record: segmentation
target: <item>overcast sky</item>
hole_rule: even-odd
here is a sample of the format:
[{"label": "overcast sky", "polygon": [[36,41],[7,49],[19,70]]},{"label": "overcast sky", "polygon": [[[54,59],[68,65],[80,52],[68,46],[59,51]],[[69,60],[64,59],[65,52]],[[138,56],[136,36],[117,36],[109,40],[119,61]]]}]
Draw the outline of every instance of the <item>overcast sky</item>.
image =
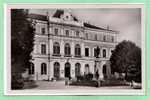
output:
[{"label": "overcast sky", "polygon": [[[118,40],[119,42],[123,40],[129,40],[135,43],[140,47],[141,47],[141,9],[139,8],[119,8],[121,9],[115,8],[96,8],[92,9],[71,9],[67,10],[69,11],[76,17],[80,20],[82,21],[86,21],[92,24],[96,25],[105,29],[108,25],[110,29],[119,31],[120,32],[118,38]],[[51,16],[55,13],[56,9],[33,9],[29,11],[31,12],[29,13],[35,13],[42,14],[46,15],[46,12],[49,11],[49,15],[51,15]]]}]

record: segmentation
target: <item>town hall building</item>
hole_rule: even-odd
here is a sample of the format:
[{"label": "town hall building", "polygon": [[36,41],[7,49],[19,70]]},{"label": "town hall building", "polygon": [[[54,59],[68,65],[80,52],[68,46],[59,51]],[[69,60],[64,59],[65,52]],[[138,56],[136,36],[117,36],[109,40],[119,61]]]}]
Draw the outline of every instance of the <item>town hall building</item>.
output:
[{"label": "town hall building", "polygon": [[[58,9],[55,12],[52,16],[46,15],[42,15],[30,13],[29,17],[33,22],[35,26],[34,48],[33,52],[32,53],[32,59],[31,61],[32,63],[28,70],[28,73],[31,79],[36,80],[50,80],[55,79],[57,80],[67,78],[76,78],[77,76],[84,75],[91,73],[92,73],[94,76],[97,70],[100,78],[109,77],[110,73],[111,75],[111,70],[109,60],[112,51],[117,43],[117,39],[118,31],[112,30],[108,28],[102,28],[98,26],[85,22],[81,21],[74,16],[70,11]],[[98,56],[100,57],[96,58],[96,48],[99,47],[100,52]],[[97,66],[96,62],[98,62]]]}]

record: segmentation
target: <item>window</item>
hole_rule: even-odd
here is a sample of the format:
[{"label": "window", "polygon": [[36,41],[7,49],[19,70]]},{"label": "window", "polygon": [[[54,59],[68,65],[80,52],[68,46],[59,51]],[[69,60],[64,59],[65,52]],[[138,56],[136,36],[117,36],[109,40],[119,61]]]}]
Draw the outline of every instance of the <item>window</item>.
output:
[{"label": "window", "polygon": [[106,40],[106,36],[104,34],[103,39],[104,43]]},{"label": "window", "polygon": [[88,57],[89,55],[89,48],[85,48],[85,56]]},{"label": "window", "polygon": [[75,47],[75,55],[76,57],[80,57],[81,55],[80,45],[78,44],[76,44]]},{"label": "window", "polygon": [[97,34],[95,34],[95,40],[97,40]]},{"label": "window", "polygon": [[45,63],[42,63],[41,66],[41,75],[47,74],[47,67]]},{"label": "window", "polygon": [[86,33],[86,39],[88,39],[88,33]]},{"label": "window", "polygon": [[90,73],[89,66],[87,63],[85,66],[85,75],[89,74]]},{"label": "window", "polygon": [[53,51],[54,55],[60,55],[60,46],[58,42],[55,42],[53,46]]},{"label": "window", "polygon": [[114,38],[115,37],[111,36],[111,42],[114,42]]},{"label": "window", "polygon": [[98,49],[94,48],[94,57],[97,57],[97,50]]},{"label": "window", "polygon": [[35,74],[34,73],[34,64],[32,62],[31,65],[29,67],[29,73],[28,71],[29,75]]},{"label": "window", "polygon": [[42,34],[45,34],[45,28],[42,28],[41,30]]},{"label": "window", "polygon": [[79,37],[79,31],[76,31],[76,37]]},{"label": "window", "polygon": [[106,57],[106,49],[103,49],[103,57]]},{"label": "window", "polygon": [[69,36],[69,30],[65,30],[66,37],[67,36]]},{"label": "window", "polygon": [[58,35],[58,29],[56,27],[54,30],[55,35]]},{"label": "window", "polygon": [[95,48],[94,49],[94,57],[100,57],[101,54],[100,49],[101,48],[97,47]]},{"label": "window", "polygon": [[41,44],[41,54],[46,54],[46,45],[45,44]]},{"label": "window", "polygon": [[80,63],[76,63],[75,66],[75,77],[80,76],[80,70],[81,66]]},{"label": "window", "polygon": [[70,47],[69,43],[66,43],[65,46],[65,55],[68,56],[70,55]]},{"label": "window", "polygon": [[54,65],[54,77],[58,79],[59,79],[60,75],[60,64],[57,62],[55,62]]}]

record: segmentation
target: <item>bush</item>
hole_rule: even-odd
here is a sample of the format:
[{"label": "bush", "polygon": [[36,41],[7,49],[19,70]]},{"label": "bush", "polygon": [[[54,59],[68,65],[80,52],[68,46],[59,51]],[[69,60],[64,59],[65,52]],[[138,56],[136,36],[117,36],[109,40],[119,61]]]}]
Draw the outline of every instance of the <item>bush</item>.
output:
[{"label": "bush", "polygon": [[81,80],[79,81],[74,81],[69,85],[82,86],[89,86],[93,87],[97,86],[97,81],[91,80]]},{"label": "bush", "polygon": [[88,80],[92,80],[93,76],[93,75],[94,74],[90,73],[86,75],[85,74],[85,79]]},{"label": "bush", "polygon": [[92,80],[93,79],[93,75],[94,74],[90,73],[89,74],[81,76],[82,75],[77,76],[77,81],[86,80]]},{"label": "bush", "polygon": [[24,81],[22,76],[21,73],[13,73],[11,79],[11,89],[22,89],[24,86]]},{"label": "bush", "polygon": [[84,80],[84,76],[77,76],[77,81]]}]

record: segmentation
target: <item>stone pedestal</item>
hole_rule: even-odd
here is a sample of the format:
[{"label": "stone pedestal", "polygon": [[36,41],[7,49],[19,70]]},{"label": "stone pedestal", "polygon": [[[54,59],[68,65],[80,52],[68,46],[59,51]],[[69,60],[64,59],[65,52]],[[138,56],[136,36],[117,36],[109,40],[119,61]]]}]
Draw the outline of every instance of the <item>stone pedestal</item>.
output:
[{"label": "stone pedestal", "polygon": [[101,61],[96,61],[96,69],[98,72],[99,76],[98,80],[103,80],[104,76],[103,75],[103,65]]}]

